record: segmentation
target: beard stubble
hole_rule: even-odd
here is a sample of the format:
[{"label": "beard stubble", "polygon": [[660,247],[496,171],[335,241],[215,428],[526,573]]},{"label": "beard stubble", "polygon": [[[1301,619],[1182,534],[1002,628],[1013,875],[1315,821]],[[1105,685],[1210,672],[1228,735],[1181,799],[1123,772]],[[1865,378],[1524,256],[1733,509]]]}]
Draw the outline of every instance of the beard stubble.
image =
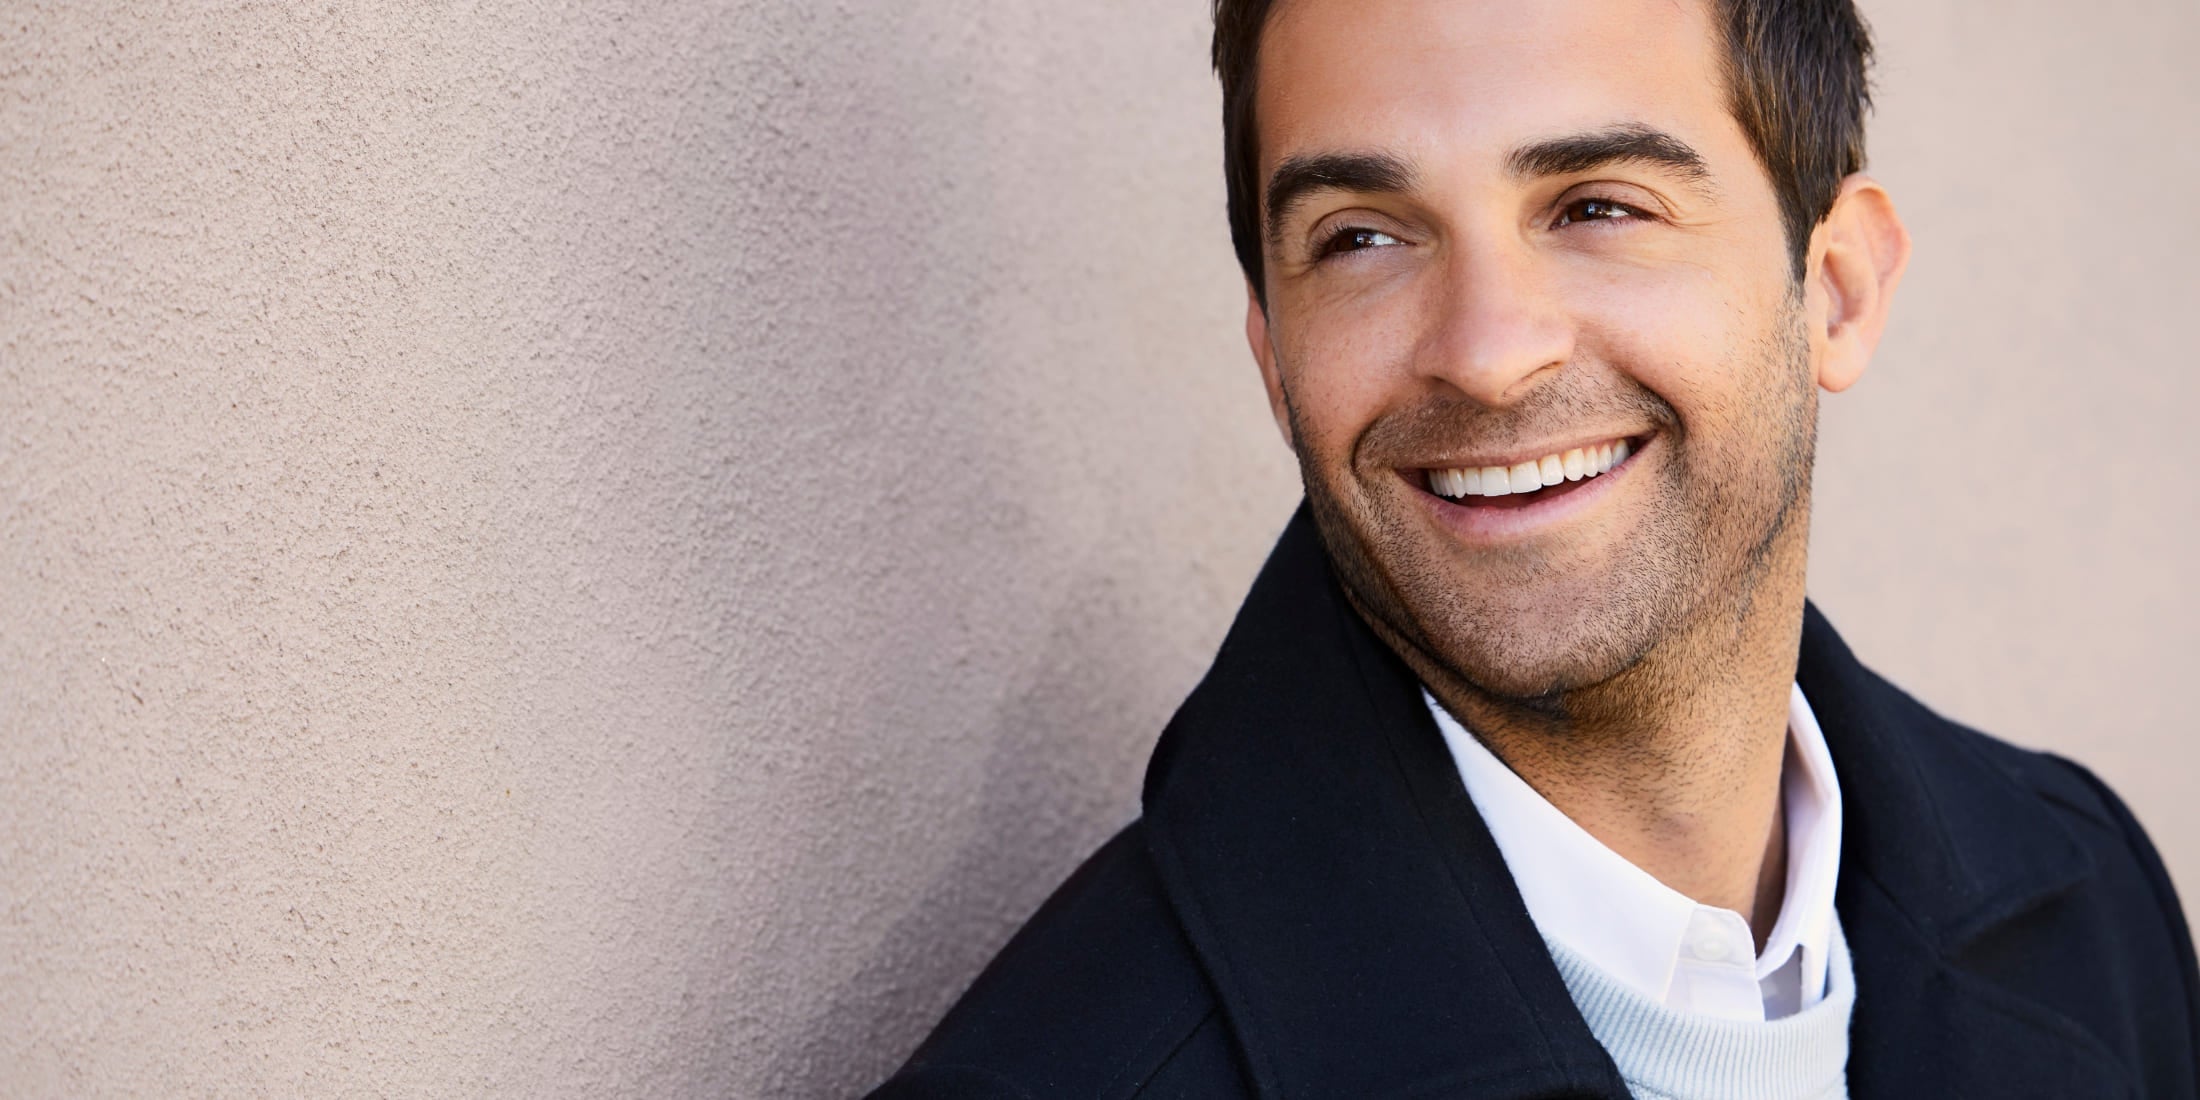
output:
[{"label": "beard stubble", "polygon": [[[1655,653],[1744,633],[1768,577],[1789,580],[1799,601],[1818,410],[1799,288],[1791,288],[1770,332],[1710,369],[1744,382],[1700,404],[1698,422],[1723,426],[1720,439],[1697,430],[1666,400],[1618,370],[1583,371],[1570,364],[1519,402],[1500,410],[1461,399],[1434,399],[1382,416],[1355,439],[1342,477],[1355,485],[1332,485],[1309,445],[1298,450],[1309,506],[1341,584],[1363,617],[1431,686],[1462,688],[1514,719],[1535,726],[1569,726],[1662,709],[1681,688],[1667,677],[1635,675]],[[1666,449],[1647,516],[1601,563],[1563,560],[1550,549],[1500,549],[1473,561],[1465,576],[1427,524],[1405,510],[1422,507],[1386,456],[1428,454],[1469,439],[1487,445],[1563,437],[1568,425],[1599,420],[1649,423]],[[1584,568],[1595,571],[1595,583],[1564,607],[1534,606],[1536,593],[1572,579]],[[1295,440],[1312,439],[1286,389]],[[1714,666],[1694,674],[1720,676]]]}]

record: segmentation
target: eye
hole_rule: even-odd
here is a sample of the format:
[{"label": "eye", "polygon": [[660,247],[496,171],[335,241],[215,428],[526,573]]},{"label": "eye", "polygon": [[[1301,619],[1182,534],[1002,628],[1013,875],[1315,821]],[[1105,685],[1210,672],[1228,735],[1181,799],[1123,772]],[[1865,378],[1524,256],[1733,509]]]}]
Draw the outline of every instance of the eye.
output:
[{"label": "eye", "polygon": [[1577,200],[1564,207],[1554,224],[1554,228],[1578,222],[1613,222],[1647,217],[1639,209],[1611,200],[1591,197]]},{"label": "eye", "polygon": [[1354,252],[1402,244],[1397,238],[1381,231],[1364,227],[1344,227],[1330,235],[1317,250],[1317,259],[1340,253]]}]

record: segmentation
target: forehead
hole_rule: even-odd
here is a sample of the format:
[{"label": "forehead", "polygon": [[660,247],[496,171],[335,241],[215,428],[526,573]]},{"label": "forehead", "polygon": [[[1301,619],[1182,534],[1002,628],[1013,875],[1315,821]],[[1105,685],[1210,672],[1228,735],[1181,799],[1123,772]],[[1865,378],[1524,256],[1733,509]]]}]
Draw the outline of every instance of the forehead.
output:
[{"label": "forehead", "polygon": [[1622,120],[1642,123],[1715,147],[1744,141],[1726,109],[1723,51],[1709,19],[1709,5],[1685,0],[1282,0],[1260,39],[1255,109],[1262,175],[1287,155],[1320,150],[1379,149],[1401,153],[1425,164],[1486,152],[1493,163],[1522,139],[1607,126]]}]

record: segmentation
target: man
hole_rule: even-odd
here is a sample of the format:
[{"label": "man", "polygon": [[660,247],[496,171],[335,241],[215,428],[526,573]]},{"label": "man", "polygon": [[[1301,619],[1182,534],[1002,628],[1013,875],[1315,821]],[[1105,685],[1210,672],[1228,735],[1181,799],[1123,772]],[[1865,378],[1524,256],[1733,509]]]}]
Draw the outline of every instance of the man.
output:
[{"label": "man", "polygon": [[1148,771],[1143,818],[1101,849],[1017,935],[882,1096],[2189,1097],[2200,1095],[2193,945],[2159,860],[2123,805],[2084,769],[1947,723],[1862,667],[1803,596],[1817,395],[1855,382],[1879,337],[1910,246],[1886,190],[1860,172],[1868,37],[1847,0],[1220,0],[1215,18],[1233,235],[1249,283],[1247,335],[1307,494],[1206,677],[1165,732]]}]

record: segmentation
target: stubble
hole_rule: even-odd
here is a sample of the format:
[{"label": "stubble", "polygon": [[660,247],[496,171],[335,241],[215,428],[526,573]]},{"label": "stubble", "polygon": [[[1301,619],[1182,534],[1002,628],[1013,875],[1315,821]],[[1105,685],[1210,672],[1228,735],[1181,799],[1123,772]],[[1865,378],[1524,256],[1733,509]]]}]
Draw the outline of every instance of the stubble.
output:
[{"label": "stubble", "polygon": [[[1615,370],[1563,372],[1516,405],[1500,411],[1461,401],[1435,401],[1381,417],[1354,442],[1344,485],[1333,484],[1311,446],[1298,449],[1310,508],[1347,596],[1376,630],[1441,696],[1469,702],[1483,724],[1578,732],[1629,723],[1632,716],[1671,712],[1703,694],[1704,680],[1747,674],[1729,649],[1749,645],[1761,598],[1777,590],[1781,616],[1799,618],[1817,409],[1800,293],[1791,288],[1769,333],[1712,368],[1753,382],[1730,390],[1731,407],[1704,406],[1701,420],[1729,426],[1721,439],[1696,430],[1668,401]],[[1603,561],[1568,560],[1565,548],[1499,550],[1473,559],[1464,577],[1453,547],[1427,541],[1427,525],[1404,510],[1424,506],[1388,471],[1383,455],[1429,453],[1443,442],[1553,438],[1598,416],[1652,423],[1669,451],[1656,469],[1652,509]],[[1534,598],[1590,568],[1594,583],[1564,602]],[[1297,440],[1310,439],[1287,389],[1286,402]]]}]

